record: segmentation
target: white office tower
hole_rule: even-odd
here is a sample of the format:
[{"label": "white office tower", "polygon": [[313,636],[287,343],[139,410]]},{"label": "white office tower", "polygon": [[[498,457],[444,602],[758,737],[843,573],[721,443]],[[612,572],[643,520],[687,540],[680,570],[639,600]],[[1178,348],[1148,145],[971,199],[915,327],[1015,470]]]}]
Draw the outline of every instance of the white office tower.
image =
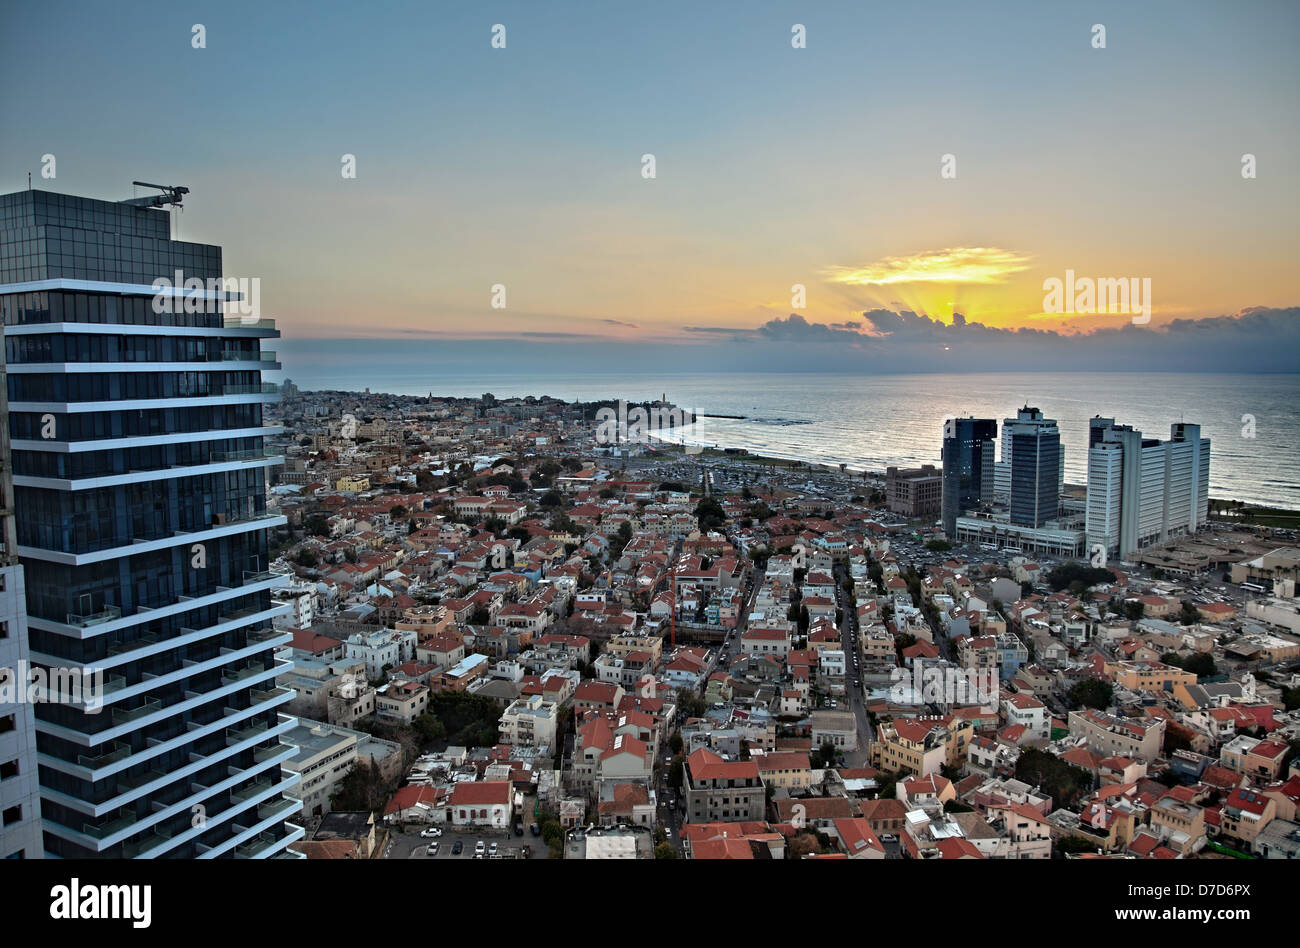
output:
[{"label": "white office tower", "polygon": [[1102,544],[1109,556],[1126,557],[1142,548],[1197,531],[1206,523],[1208,512],[1210,441],[1200,436],[1200,425],[1177,423],[1171,426],[1171,440],[1146,439],[1129,426],[1114,425],[1113,420],[1097,418],[1091,421],[1086,516],[1087,543],[1090,549]]},{"label": "white office tower", "polygon": [[[1014,436],[1017,423],[1056,425],[1054,421],[1044,419],[1040,410],[1025,405],[1015,418],[1005,418],[1003,422],[1000,449],[1000,459],[995,465],[994,491],[997,500],[1009,504],[1012,487],[1012,465],[1014,454]],[[1063,491],[1065,454],[1064,445],[1059,445],[1057,496]]]}]

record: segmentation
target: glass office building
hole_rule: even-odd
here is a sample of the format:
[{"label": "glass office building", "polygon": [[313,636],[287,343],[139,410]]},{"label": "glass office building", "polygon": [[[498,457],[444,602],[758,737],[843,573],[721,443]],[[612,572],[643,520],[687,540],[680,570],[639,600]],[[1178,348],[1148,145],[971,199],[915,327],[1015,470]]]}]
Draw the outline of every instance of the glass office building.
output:
[{"label": "glass office building", "polygon": [[1032,527],[1040,527],[1058,517],[1063,480],[1063,465],[1064,457],[1057,421],[1045,418],[1039,409],[1027,406],[1020,410],[1016,419],[1006,419],[1003,429],[1004,457],[1010,468],[1009,502],[1011,523]]},{"label": "glass office building", "polygon": [[282,460],[266,452],[263,406],[278,397],[261,373],[279,367],[260,341],[279,335],[270,321],[226,316],[218,289],[193,290],[188,305],[153,282],[221,278],[221,248],[172,240],[168,210],[34,191],[0,195],[0,310],[3,316],[18,556],[25,569],[30,659],[63,682],[57,699],[34,705],[43,851],[57,857],[261,858],[282,855],[303,830],[285,819],[299,807],[292,793],[298,777],[280,770],[295,750],[280,740],[295,721],[280,711],[293,695],[274,682],[289,666],[273,654],[291,640],[271,620],[289,607],[273,605],[270,591],[288,580],[269,571],[267,532],[285,521],[267,511],[266,472]]},{"label": "glass office building", "polygon": [[949,539],[956,536],[956,520],[967,510],[992,500],[994,485],[994,462],[997,420],[968,417],[945,420],[942,453],[943,478],[941,512],[943,528]]}]

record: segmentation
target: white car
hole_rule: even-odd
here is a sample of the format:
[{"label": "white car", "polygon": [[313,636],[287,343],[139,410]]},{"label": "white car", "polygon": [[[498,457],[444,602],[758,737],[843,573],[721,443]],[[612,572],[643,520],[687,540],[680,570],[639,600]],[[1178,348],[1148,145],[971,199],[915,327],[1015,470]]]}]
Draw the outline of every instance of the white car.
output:
[{"label": "white car", "polygon": [[430,827],[421,831],[420,836],[423,838],[436,838],[442,836],[442,829],[439,827]]}]

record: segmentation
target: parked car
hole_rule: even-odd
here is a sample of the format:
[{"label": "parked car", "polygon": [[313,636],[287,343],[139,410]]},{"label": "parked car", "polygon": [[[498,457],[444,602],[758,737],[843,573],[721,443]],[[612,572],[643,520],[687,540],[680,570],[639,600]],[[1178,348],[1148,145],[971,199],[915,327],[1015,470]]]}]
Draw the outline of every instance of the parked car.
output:
[{"label": "parked car", "polygon": [[516,822],[514,825],[514,835],[522,837],[524,835],[524,831],[522,822]]},{"label": "parked car", "polygon": [[475,848],[475,853],[476,857],[480,857],[486,852],[486,844],[482,839],[476,841]]},{"label": "parked car", "polygon": [[496,857],[498,850],[498,843],[494,840],[489,847],[489,853],[492,857]]},{"label": "parked car", "polygon": [[421,831],[420,836],[423,838],[436,838],[441,836],[443,831],[440,827],[430,827]]},{"label": "parked car", "polygon": [[456,840],[452,848],[452,855],[460,855],[464,848],[462,840]]},{"label": "parked car", "polygon": [[539,825],[537,822],[533,822],[530,827],[530,831],[533,837],[538,837],[541,835],[541,830]]},{"label": "parked car", "polygon": [[439,849],[439,842],[435,840],[426,847],[426,855],[431,856],[437,856]]}]

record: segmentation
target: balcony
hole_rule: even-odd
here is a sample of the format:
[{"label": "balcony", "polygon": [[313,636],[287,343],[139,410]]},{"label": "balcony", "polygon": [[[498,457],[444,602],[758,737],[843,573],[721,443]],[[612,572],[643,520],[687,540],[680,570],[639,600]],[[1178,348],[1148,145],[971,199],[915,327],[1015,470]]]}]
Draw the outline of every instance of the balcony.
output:
[{"label": "balcony", "polygon": [[68,613],[66,625],[82,628],[89,627],[121,618],[122,614],[120,608],[109,606],[99,612],[83,615]]},{"label": "balcony", "polygon": [[161,710],[163,706],[160,700],[151,699],[134,708],[117,708],[112,711],[112,719],[115,726],[137,720]]},{"label": "balcony", "polygon": [[246,665],[235,669],[231,669],[222,674],[221,680],[224,685],[231,685],[267,671],[270,666],[264,663],[256,662],[251,662]]},{"label": "balcony", "polygon": [[132,749],[129,744],[118,742],[113,742],[110,750],[97,756],[81,755],[77,757],[77,764],[92,770],[96,770],[123,759],[131,755]]},{"label": "balcony", "polygon": [[245,395],[278,394],[280,388],[274,382],[248,385],[227,385],[214,388],[213,395]]},{"label": "balcony", "polygon": [[263,629],[254,629],[250,631],[247,636],[247,645],[253,645],[260,644],[272,641],[290,634],[287,630],[272,627]]},{"label": "balcony", "polygon": [[239,789],[230,791],[230,796],[232,800],[243,802],[270,790],[278,781],[269,777],[265,777]]},{"label": "balcony", "polygon": [[273,318],[255,318],[232,314],[225,314],[223,321],[223,328],[230,329],[276,329],[276,323]]},{"label": "balcony", "polygon": [[261,721],[243,728],[228,727],[225,732],[227,746],[231,746],[248,740],[266,732],[271,728],[267,722]]},{"label": "balcony", "polygon": [[277,742],[267,747],[262,747],[254,749],[254,759],[256,763],[263,763],[271,759],[284,753],[295,749],[293,745]]},{"label": "balcony", "polygon": [[288,797],[266,800],[257,807],[258,820],[270,819],[274,817],[285,818],[292,815],[301,808],[301,801],[296,801]]},{"label": "balcony", "polygon": [[252,839],[235,847],[234,852],[234,858],[252,859],[257,858],[275,847],[279,843],[279,838],[274,832],[265,831]]},{"label": "balcony", "polygon": [[133,859],[153,848],[171,839],[173,834],[169,832],[160,826],[156,825],[139,838],[126,842],[123,847],[124,857]]},{"label": "balcony", "polygon": [[278,572],[271,570],[263,571],[243,571],[242,576],[242,581],[243,585],[249,585],[255,583],[283,577],[289,577],[293,573],[285,572]]},{"label": "balcony", "polygon": [[147,784],[166,777],[166,772],[156,768],[150,768],[139,774],[131,776],[125,775],[119,777],[117,782],[120,793],[135,790]]},{"label": "balcony", "polygon": [[157,633],[149,633],[131,641],[114,643],[108,647],[107,652],[109,656],[116,656],[128,653],[143,648],[157,644],[164,639]]},{"label": "balcony", "polygon": [[250,689],[249,693],[250,697],[250,704],[255,705],[264,703],[292,694],[292,690],[284,687],[277,687],[269,689]]},{"label": "balcony", "polygon": [[250,449],[238,451],[223,451],[215,450],[209,453],[209,459],[211,463],[268,459],[273,458],[282,458],[283,454],[263,449]]},{"label": "balcony", "polygon": [[218,613],[218,623],[226,623],[235,622],[246,619],[267,611],[273,606],[262,607],[252,606]]},{"label": "balcony", "polygon": [[114,814],[107,821],[98,823],[87,823],[83,825],[82,831],[85,835],[101,840],[130,826],[137,822],[138,818],[134,812],[128,809],[121,809]]}]

